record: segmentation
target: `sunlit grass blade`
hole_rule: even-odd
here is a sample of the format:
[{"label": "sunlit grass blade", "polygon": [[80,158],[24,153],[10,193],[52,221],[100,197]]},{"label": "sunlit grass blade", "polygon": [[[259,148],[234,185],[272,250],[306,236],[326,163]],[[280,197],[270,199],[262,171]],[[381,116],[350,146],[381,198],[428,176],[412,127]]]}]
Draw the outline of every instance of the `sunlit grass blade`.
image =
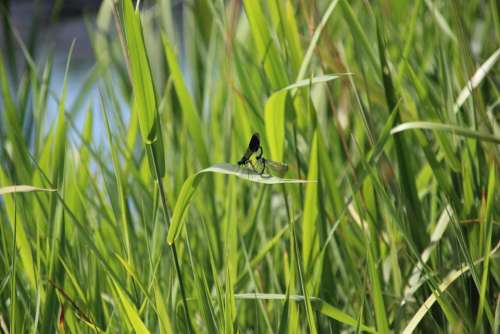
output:
[{"label": "sunlit grass blade", "polygon": [[391,130],[391,134],[394,134],[408,130],[415,129],[424,129],[442,131],[450,132],[454,134],[459,135],[464,137],[473,138],[480,140],[492,142],[500,145],[500,137],[484,133],[454,125],[431,122],[425,122],[421,121],[419,122],[411,122],[403,123],[395,127]]},{"label": "sunlit grass blade", "polygon": [[[87,34],[80,36],[58,22],[68,14],[65,4],[50,13],[50,37],[46,39],[45,14],[34,6],[33,19],[18,32],[19,9],[16,1],[1,1],[0,98],[0,330],[11,333],[89,332],[222,333],[273,332],[287,333],[372,332],[495,332],[500,323],[498,243],[498,155],[500,140],[498,69],[500,58],[498,44],[500,20],[497,1],[451,1],[245,0],[241,1],[107,0],[89,9],[83,20]],[[260,133],[259,146],[240,160],[253,133]],[[60,29],[75,41],[71,47],[59,37]],[[71,14],[76,21],[81,10],[75,7]]]},{"label": "sunlit grass blade", "polygon": [[32,192],[51,192],[56,191],[56,189],[52,189],[36,187],[28,185],[14,185],[12,186],[8,186],[0,188],[0,195],[4,195],[13,193]]},{"label": "sunlit grass blade", "polygon": [[[469,265],[462,264],[462,266],[457,269],[453,270],[446,276],[435,290],[424,302],[413,316],[401,333],[406,334],[412,333],[417,327],[420,322],[430,309],[432,305],[436,302],[440,295],[444,293],[452,283],[454,283],[458,278],[471,269]],[[490,251],[489,256],[495,254],[500,247],[500,243],[498,243],[495,248]],[[475,260],[475,264],[481,263],[485,259],[483,258],[476,261]]]},{"label": "sunlit grass blade", "polygon": [[431,236],[431,243],[425,249],[422,253],[419,261],[413,269],[410,277],[409,277],[407,285],[404,290],[404,300],[400,303],[404,304],[411,298],[415,292],[423,283],[423,279],[421,279],[424,268],[430,257],[432,252],[436,247],[439,241],[443,236],[444,233],[450,222],[451,208],[448,206],[443,210],[441,215]]},{"label": "sunlit grass blade", "polygon": [[495,64],[500,57],[500,47],[480,66],[471,78],[466,85],[461,91],[457,99],[453,108],[454,111],[457,112],[468,98],[471,96],[472,90],[476,88],[483,80],[486,76],[492,69]]}]

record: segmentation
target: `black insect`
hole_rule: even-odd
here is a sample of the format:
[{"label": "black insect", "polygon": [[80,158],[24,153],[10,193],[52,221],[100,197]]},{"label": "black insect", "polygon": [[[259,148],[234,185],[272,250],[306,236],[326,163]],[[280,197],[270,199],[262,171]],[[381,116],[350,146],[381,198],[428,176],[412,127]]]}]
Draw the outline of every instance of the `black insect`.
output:
[{"label": "black insect", "polygon": [[260,144],[259,134],[258,133],[254,133],[251,138],[247,149],[245,153],[242,158],[238,161],[238,165],[242,166],[248,164],[248,163],[252,163],[250,159],[253,154],[260,150],[259,156],[257,157],[262,157],[262,148]]},{"label": "black insect", "polygon": [[[260,139],[258,133],[254,133],[251,138],[247,149],[245,153],[242,158],[238,161],[238,165],[242,166],[250,164],[253,170],[262,176],[267,167],[268,168],[272,169],[281,175],[285,173],[288,169],[288,165],[283,163],[270,160],[263,157],[263,150],[260,144]],[[261,168],[257,168],[251,159],[252,155],[258,152],[255,163]]]}]

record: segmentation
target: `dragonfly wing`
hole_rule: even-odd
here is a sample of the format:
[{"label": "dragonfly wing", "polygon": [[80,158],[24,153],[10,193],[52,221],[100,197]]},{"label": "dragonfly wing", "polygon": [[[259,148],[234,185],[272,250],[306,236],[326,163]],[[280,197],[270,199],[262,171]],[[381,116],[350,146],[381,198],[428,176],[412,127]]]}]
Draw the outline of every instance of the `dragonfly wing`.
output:
[{"label": "dragonfly wing", "polygon": [[278,162],[271,160],[266,159],[262,159],[261,164],[262,162],[265,166],[266,167],[272,170],[277,173],[277,174],[282,175],[286,173],[288,169],[288,165],[284,163]]}]

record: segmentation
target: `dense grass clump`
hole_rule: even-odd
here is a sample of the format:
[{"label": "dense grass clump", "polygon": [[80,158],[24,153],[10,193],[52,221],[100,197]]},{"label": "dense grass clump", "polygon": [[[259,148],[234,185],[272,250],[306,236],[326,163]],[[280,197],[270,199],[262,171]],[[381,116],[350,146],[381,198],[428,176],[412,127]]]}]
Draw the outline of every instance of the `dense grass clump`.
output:
[{"label": "dense grass clump", "polygon": [[[136,5],[132,0],[105,0],[95,18],[87,18],[89,34],[95,53],[95,63],[73,102],[68,100],[73,45],[68,51],[62,91],[53,90],[54,55],[24,44],[10,21],[8,10],[2,8],[5,46],[0,53],[0,328],[7,333],[99,332],[210,333],[321,333],[354,332],[491,333],[500,330],[500,263],[499,259],[500,175],[500,8],[496,0],[441,1],[247,0],[145,1]],[[289,165],[285,176],[251,167],[263,161],[255,151],[246,165],[237,166],[253,133],[259,133],[262,157]]]}]

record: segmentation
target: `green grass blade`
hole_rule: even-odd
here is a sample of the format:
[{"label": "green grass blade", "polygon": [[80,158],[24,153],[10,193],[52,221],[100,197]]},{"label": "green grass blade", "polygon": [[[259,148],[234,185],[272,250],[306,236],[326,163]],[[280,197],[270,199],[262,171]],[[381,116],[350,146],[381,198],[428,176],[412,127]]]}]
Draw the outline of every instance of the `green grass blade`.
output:
[{"label": "green grass blade", "polygon": [[[346,313],[323,300],[316,297],[310,297],[313,308],[329,318],[333,319],[351,327],[355,327],[357,323],[357,320]],[[305,301],[305,297],[301,295],[293,295],[266,293],[239,293],[235,294],[235,298],[241,300],[287,300],[297,302],[301,302]],[[372,326],[361,325],[362,330],[372,333],[376,333]]]},{"label": "green grass blade", "polygon": [[496,144],[500,144],[500,137],[484,133],[454,125],[431,122],[425,122],[422,121],[418,122],[411,122],[403,123],[395,127],[391,130],[391,134],[394,134],[408,130],[417,129],[423,129],[441,131],[451,132],[451,133],[465,137],[472,138],[485,141],[492,142]]},{"label": "green grass blade", "polygon": [[339,1],[340,0],[332,0],[329,5],[324,14],[320,22],[316,28],[313,35],[310,43],[306,52],[300,68],[297,77],[296,81],[300,81],[307,77],[307,70],[310,64],[315,50],[322,32]]},{"label": "green grass blade", "polygon": [[340,0],[340,5],[342,9],[344,19],[347,21],[350,30],[352,34],[355,41],[360,43],[363,48],[366,52],[369,60],[374,69],[378,69],[379,65],[378,64],[377,58],[372,46],[371,46],[368,38],[364,31],[351,6],[347,0]]},{"label": "green grass blade", "polygon": [[457,42],[457,38],[448,24],[446,20],[440,12],[435,4],[430,0],[424,0],[425,3],[429,10],[432,14],[436,22],[439,27],[444,33],[446,35],[454,42]]},{"label": "green grass blade", "polygon": [[271,96],[266,103],[264,113],[266,129],[266,134],[267,140],[271,154],[271,158],[278,161],[282,161],[283,159],[284,148],[285,116],[285,110],[287,95],[287,91],[281,91],[271,95]]},{"label": "green grass blade", "polygon": [[[455,282],[459,277],[468,272],[472,268],[468,265],[463,264],[457,269],[453,270],[446,276],[435,290],[425,301],[416,312],[403,330],[401,334],[409,334],[414,332],[418,325],[431,308],[434,303],[438,300],[439,296],[445,292],[451,284]],[[500,247],[500,243],[498,243],[494,249],[488,254],[491,256],[497,252]],[[477,264],[485,260],[483,258],[478,260],[473,264]]]},{"label": "green grass blade", "polygon": [[125,293],[123,292],[118,284],[112,280],[111,281],[117,296],[120,303],[124,310],[126,315],[126,319],[130,322],[136,333],[145,334],[150,333],[141,319],[137,310],[137,309]]},{"label": "green grass blade", "polygon": [[[127,48],[133,92],[133,109],[137,111],[138,119],[143,141],[146,145],[151,145],[153,150],[158,158],[158,164],[160,176],[163,176],[165,172],[163,140],[160,129],[159,121],[157,118],[157,104],[149,60],[144,41],[140,14],[138,10],[134,11],[131,0],[126,0],[122,2],[123,18],[123,29],[127,44]],[[152,159],[148,158],[152,170],[154,170]]]},{"label": "green grass blade", "polygon": [[4,195],[13,193],[34,192],[51,192],[56,191],[56,189],[52,189],[36,187],[28,185],[14,185],[12,186],[1,187],[0,190],[0,195]]},{"label": "green grass blade", "polygon": [[[413,165],[411,164],[410,151],[410,146],[407,141],[403,136],[396,136],[394,139],[397,162],[398,162],[398,173],[404,204],[407,210],[407,215],[411,220],[410,229],[413,241],[419,250],[424,248],[426,236],[424,231],[417,226],[424,223],[421,208],[420,200],[418,197],[414,176]],[[389,111],[400,110],[395,88],[393,84],[391,73],[386,55],[386,46],[381,26],[377,25],[377,38],[379,49],[379,55],[381,67],[381,74],[383,81],[384,90],[387,107]],[[396,122],[400,123],[400,116],[399,111],[396,114]]]},{"label": "green grass blade", "polygon": [[201,121],[200,117],[196,109],[195,103],[188,90],[176,56],[173,48],[170,42],[166,36],[162,34],[163,45],[166,57],[172,77],[175,89],[185,117],[184,122],[194,142],[198,158],[203,166],[209,166],[209,158],[206,144],[202,135],[203,133]]},{"label": "green grass blade", "polygon": [[132,261],[131,245],[129,231],[128,206],[126,201],[126,197],[124,185],[122,179],[122,171],[120,167],[120,163],[117,154],[115,150],[116,145],[114,145],[113,141],[113,137],[111,131],[106,109],[104,105],[103,98],[101,94],[101,108],[104,118],[105,123],[106,131],[108,138],[115,177],[116,182],[119,201],[120,215],[121,228],[122,236],[124,239],[126,256],[128,261]]},{"label": "green grass blade", "polygon": [[263,65],[263,67],[270,81],[272,89],[276,89],[285,85],[287,81],[284,65],[279,56],[278,51],[271,36],[269,26],[264,14],[264,12],[260,1],[244,0],[243,3],[250,25],[258,56],[258,63]]},{"label": "green grass blade", "polygon": [[457,112],[465,102],[471,95],[473,89],[477,88],[482,81],[493,68],[495,64],[500,57],[500,47],[480,66],[471,78],[467,83],[465,87],[461,91],[453,107],[454,112]]},{"label": "green grass blade", "polygon": [[[479,303],[476,321],[476,328],[479,328],[480,323],[482,320],[483,313],[485,308],[485,303],[487,303],[487,299],[486,295],[488,286],[488,279],[491,271],[490,264],[490,254],[493,235],[493,223],[492,219],[493,215],[493,200],[495,195],[496,173],[496,167],[494,163],[491,163],[490,168],[489,178],[487,191],[487,195],[484,212],[484,217],[482,223],[484,226],[484,238],[485,242],[484,251],[484,257],[483,270],[480,289],[479,292]],[[494,330],[494,326],[491,322],[492,330]]]},{"label": "green grass blade", "polygon": [[[312,277],[311,269],[313,264],[313,259],[315,259],[319,253],[319,244],[318,223],[317,219],[318,215],[318,186],[314,183],[308,185],[306,191],[302,224],[302,253],[304,269],[308,274],[308,277]],[[319,174],[318,165],[318,157],[317,132],[315,132],[311,144],[311,149],[309,163],[308,181],[317,179]],[[307,287],[311,288],[312,284],[308,283]]]}]

